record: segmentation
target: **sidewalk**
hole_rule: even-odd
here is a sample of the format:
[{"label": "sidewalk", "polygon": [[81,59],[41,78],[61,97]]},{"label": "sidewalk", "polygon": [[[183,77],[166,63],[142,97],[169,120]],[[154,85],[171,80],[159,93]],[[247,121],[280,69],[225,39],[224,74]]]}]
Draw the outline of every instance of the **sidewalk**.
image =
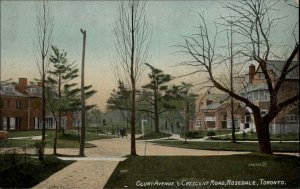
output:
[{"label": "sidewalk", "polygon": [[118,161],[101,161],[97,160],[95,161],[78,161],[74,163],[60,171],[54,174],[44,181],[32,188],[37,189],[54,188],[73,189],[84,189],[103,188],[108,180],[110,176],[118,164]]},{"label": "sidewalk", "polygon": [[[85,153],[87,157],[60,157],[61,159],[68,160],[73,160],[77,161],[54,174],[44,181],[32,188],[38,189],[43,188],[73,188],[77,189],[96,188],[103,188],[112,173],[119,162],[125,160],[127,155],[130,153],[130,137],[126,138],[118,138],[90,141],[98,147],[85,149]],[[223,152],[204,150],[183,149],[179,148],[160,146],[150,143],[146,143],[142,141],[137,141],[136,146],[136,151],[138,155],[145,156],[143,155],[152,156],[197,156],[220,155],[245,154],[249,152],[233,152],[229,151]],[[68,155],[78,155],[78,149],[58,149],[58,153]],[[52,153],[52,149],[47,149],[46,153]]]},{"label": "sidewalk", "polygon": [[[187,139],[187,141],[193,141],[198,142],[196,141],[209,142],[232,142],[229,140],[210,140],[210,137],[206,136],[205,137],[196,139]],[[172,136],[158,139],[154,139],[148,140],[146,141],[153,141],[160,140],[173,139],[178,140],[185,141],[185,139],[180,137],[180,135],[178,134],[172,134]],[[295,140],[291,141],[283,141],[275,140],[277,141],[271,140],[271,143],[281,143],[279,142],[286,143],[290,142],[293,143],[299,143],[300,141]],[[241,143],[245,142],[256,143],[259,141],[251,140],[237,140],[237,142],[241,142]],[[222,135],[217,135],[213,137],[216,137],[231,136],[231,134],[226,134]],[[142,140],[140,141],[144,141],[146,140]]]}]

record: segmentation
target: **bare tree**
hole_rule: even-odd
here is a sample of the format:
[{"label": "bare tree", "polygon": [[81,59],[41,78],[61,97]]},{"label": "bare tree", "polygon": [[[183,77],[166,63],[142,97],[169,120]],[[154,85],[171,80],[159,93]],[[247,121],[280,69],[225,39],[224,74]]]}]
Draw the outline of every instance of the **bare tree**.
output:
[{"label": "bare tree", "polygon": [[269,124],[283,108],[295,102],[299,99],[299,94],[293,94],[283,99],[279,98],[279,93],[288,74],[297,68],[300,64],[291,64],[299,49],[299,45],[297,42],[293,51],[285,62],[278,78],[274,79],[268,69],[268,62],[272,47],[270,37],[272,33],[273,25],[277,22],[279,18],[271,18],[270,13],[274,8],[277,2],[269,1],[271,2],[251,0],[249,1],[229,1],[222,4],[222,6],[232,12],[234,16],[226,17],[222,17],[224,25],[228,27],[232,24],[234,29],[235,35],[239,35],[240,39],[235,45],[239,49],[238,53],[246,58],[252,59],[258,63],[263,73],[270,97],[269,102],[269,109],[267,114],[262,117],[260,107],[243,95],[231,90],[217,79],[214,69],[220,65],[224,60],[218,56],[216,50],[217,32],[212,36],[208,29],[205,18],[202,14],[198,13],[200,20],[200,25],[198,29],[199,33],[195,35],[184,37],[184,43],[179,46],[182,52],[190,56],[193,59],[182,64],[193,66],[197,68],[194,73],[203,72],[207,73],[209,79],[216,88],[228,94],[234,98],[242,102],[252,110],[256,127],[260,152],[270,154],[272,153],[271,149],[269,129]]},{"label": "bare tree", "polygon": [[146,1],[129,0],[120,2],[118,8],[118,15],[116,19],[114,31],[116,41],[115,45],[117,53],[117,60],[113,66],[119,77],[118,81],[119,80],[127,82],[131,88],[131,116],[130,120],[131,128],[131,155],[136,155],[135,135],[136,115],[136,90],[137,84],[142,73],[145,68],[145,62],[148,57],[148,50],[150,39],[150,34],[151,34],[146,16],[146,11],[145,9]]},{"label": "bare tree", "polygon": [[51,46],[53,30],[54,23],[53,22],[53,17],[50,2],[45,0],[41,2],[37,2],[36,7],[36,40],[34,44],[34,45],[36,49],[37,57],[37,64],[41,78],[42,86],[42,141],[46,140],[45,139],[46,125],[46,119],[45,121],[46,113],[46,94],[45,89],[46,91],[45,85],[46,75],[49,65],[49,57],[48,59],[49,54],[49,50]]}]

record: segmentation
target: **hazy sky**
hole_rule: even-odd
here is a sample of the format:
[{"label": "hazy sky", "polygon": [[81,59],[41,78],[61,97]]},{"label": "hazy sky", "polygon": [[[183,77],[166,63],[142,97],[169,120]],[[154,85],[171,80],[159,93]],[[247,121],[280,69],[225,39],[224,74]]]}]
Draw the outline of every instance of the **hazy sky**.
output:
[{"label": "hazy sky", "polygon": [[[97,104],[104,111],[107,98],[112,89],[116,87],[116,83],[112,75],[109,64],[112,60],[112,57],[115,52],[113,30],[118,1],[52,1],[51,4],[54,17],[54,22],[53,45],[57,45],[59,49],[65,49],[68,53],[67,57],[69,61],[76,61],[79,66],[81,62],[82,42],[82,35],[79,29],[82,28],[87,31],[86,64],[86,83],[91,84],[98,91],[90,101]],[[181,61],[182,56],[172,54],[178,50],[173,46],[183,41],[181,35],[193,34],[196,29],[192,27],[197,24],[197,17],[193,11],[204,11],[208,23],[212,22],[220,14],[225,13],[219,6],[217,0],[213,1],[175,1],[147,1],[147,13],[148,19],[153,31],[151,45],[149,51],[150,58],[149,63],[165,71],[174,75],[178,75],[183,74],[186,69],[173,66]],[[26,77],[30,80],[39,76],[34,56],[35,53],[33,43],[35,39],[36,22],[35,11],[35,1],[1,1],[1,75],[1,80],[5,80],[11,78],[16,81],[20,77]],[[298,17],[297,9],[293,8],[281,3],[281,8],[279,14],[291,18],[280,23],[274,37],[285,43],[293,43],[293,39],[291,31]],[[196,80],[196,76],[188,79]],[[142,82],[146,82],[145,78]]]}]

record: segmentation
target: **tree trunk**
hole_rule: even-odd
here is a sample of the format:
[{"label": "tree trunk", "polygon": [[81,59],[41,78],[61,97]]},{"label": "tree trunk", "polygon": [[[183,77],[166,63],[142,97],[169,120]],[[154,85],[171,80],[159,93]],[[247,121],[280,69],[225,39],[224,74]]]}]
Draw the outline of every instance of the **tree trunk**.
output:
[{"label": "tree trunk", "polygon": [[134,5],[132,5],[131,8],[131,66],[130,75],[132,87],[132,104],[131,123],[131,155],[137,155],[136,152],[135,134],[136,116],[136,106],[135,108],[136,101],[135,96],[136,98],[135,73],[136,75],[134,68],[135,47],[135,41],[134,18],[135,12],[134,7]]},{"label": "tree trunk", "polygon": [[44,59],[45,59],[43,56],[42,65],[42,141],[45,141],[46,125],[46,104],[45,87],[45,67],[44,63],[45,65]]},{"label": "tree trunk", "polygon": [[[61,91],[61,77],[59,74],[58,89],[59,104],[58,113],[58,132],[60,132],[62,130],[61,125],[61,96],[62,98]],[[64,135],[64,132],[63,133]]]},{"label": "tree trunk", "polygon": [[86,117],[85,112],[85,102],[84,85],[84,77],[85,55],[86,37],[86,31],[81,30],[81,31],[83,35],[83,45],[82,62],[81,79],[81,128],[80,143],[80,147],[79,154],[80,156],[84,156],[84,152],[85,138],[85,121]]},{"label": "tree trunk", "polygon": [[55,121],[56,122],[55,127],[55,134],[54,141],[53,150],[53,154],[56,155],[57,153],[57,135],[58,133],[57,122]]},{"label": "tree trunk", "polygon": [[155,132],[158,133],[159,133],[159,117],[158,106],[157,91],[158,90],[154,89],[154,111],[155,127]]},{"label": "tree trunk", "polygon": [[270,139],[269,128],[269,123],[267,123],[262,121],[260,122],[255,122],[256,126],[256,130],[258,138],[259,150],[260,153],[271,154],[272,154],[271,147]]},{"label": "tree trunk", "polygon": [[132,82],[133,87],[132,90],[133,88],[132,95],[132,106],[131,123],[131,155],[137,155],[136,152],[135,135],[135,131],[136,119],[135,98],[135,93],[136,95],[135,88],[135,82]]}]

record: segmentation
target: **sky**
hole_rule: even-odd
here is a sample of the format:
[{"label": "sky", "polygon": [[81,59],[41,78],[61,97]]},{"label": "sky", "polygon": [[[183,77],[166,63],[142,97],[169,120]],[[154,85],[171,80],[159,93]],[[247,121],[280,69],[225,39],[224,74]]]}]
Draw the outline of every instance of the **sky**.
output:
[{"label": "sky", "polygon": [[[86,66],[85,70],[86,80],[86,84],[92,84],[97,93],[88,102],[95,104],[105,111],[106,101],[113,88],[116,88],[116,82],[111,71],[110,64],[113,60],[115,52],[113,31],[117,10],[118,1],[78,1],[51,1],[51,5],[54,18],[54,27],[53,40],[52,44],[66,51],[68,60],[71,62],[76,61],[79,67],[81,63],[82,43],[82,35],[79,28],[82,28],[87,31],[86,58]],[[189,68],[174,66],[184,60],[184,56],[174,53],[179,50],[174,46],[182,42],[182,35],[194,34],[198,19],[195,11],[204,12],[208,24],[212,23],[219,15],[226,14],[225,10],[221,9],[217,0],[207,1],[203,0],[185,1],[151,1],[147,1],[146,10],[149,23],[152,28],[152,37],[150,47],[148,53],[150,57],[149,63],[165,72],[175,76],[178,76],[188,72]],[[1,80],[12,79],[16,82],[18,78],[25,77],[30,81],[39,77],[38,69],[36,64],[34,42],[36,38],[36,7],[36,1],[5,1],[1,0]],[[295,23],[298,19],[298,10],[281,2],[278,14],[289,18],[282,21],[278,24],[273,36],[281,44],[292,44],[293,42],[291,31]],[[203,77],[196,75],[186,78],[179,79],[191,82],[199,82]],[[140,83],[143,84],[147,81],[147,69]],[[220,38],[221,42],[225,40]]]}]

